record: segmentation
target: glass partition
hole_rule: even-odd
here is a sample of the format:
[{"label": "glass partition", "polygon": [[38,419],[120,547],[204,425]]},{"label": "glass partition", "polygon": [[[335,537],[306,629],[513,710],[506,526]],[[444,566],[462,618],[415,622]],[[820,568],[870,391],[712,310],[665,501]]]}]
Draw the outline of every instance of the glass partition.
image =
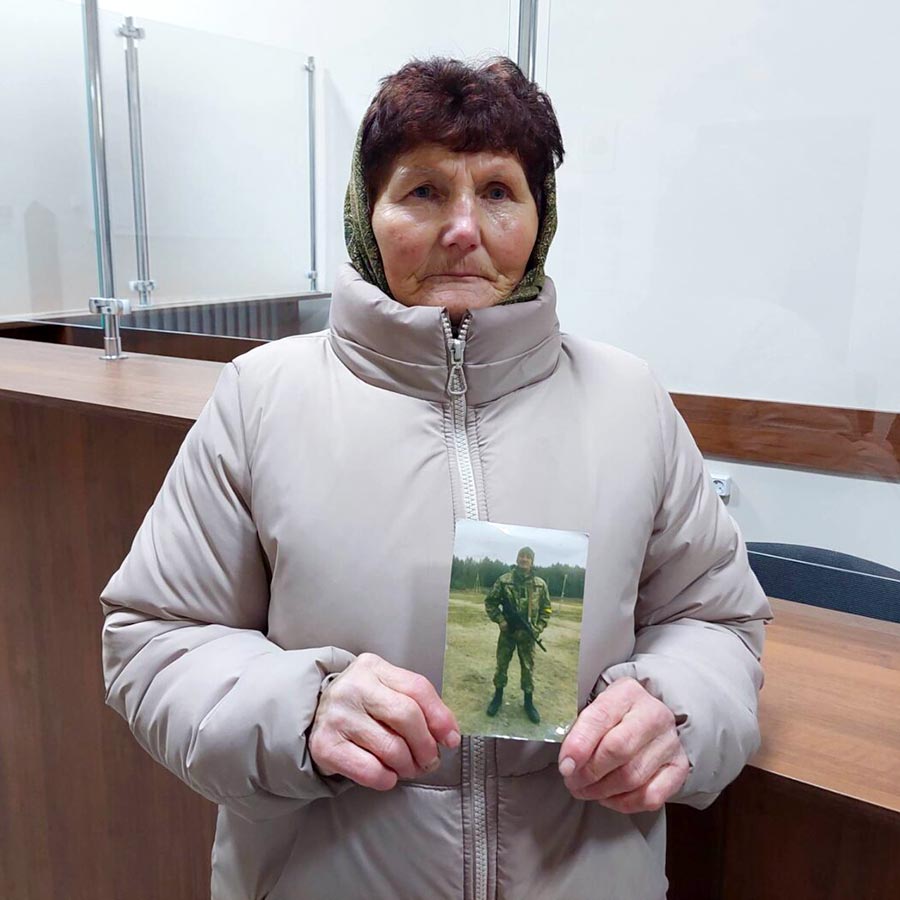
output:
[{"label": "glass partition", "polygon": [[85,91],[82,15],[80,5],[56,0],[31,0],[27,3],[5,3],[0,28],[0,248],[0,318],[86,308],[88,297],[98,289]]},{"label": "glass partition", "polygon": [[[273,17],[251,9],[219,9],[111,0],[99,16],[115,294],[137,305],[138,295],[128,284],[137,278],[124,42],[118,32],[128,14],[144,34],[138,45],[150,275],[157,285],[150,298],[154,305],[298,295],[309,291],[310,227],[308,55],[316,57],[316,115],[319,130],[318,221],[320,289],[326,289],[344,258],[342,207],[356,127],[380,78],[413,56],[448,55],[474,59],[516,51],[516,3],[463,1],[452,18],[412,0],[397,0],[394,21],[386,22],[383,9],[337,0],[312,24],[301,8],[287,4]],[[88,297],[98,294],[95,227],[92,207],[90,154],[86,116],[82,3],[36,0],[9,7],[0,36],[0,70],[4,84],[2,116],[7,127],[0,151],[0,314],[9,318],[86,310]]]},{"label": "glass partition", "polygon": [[[133,24],[145,32],[138,42],[150,272],[156,284],[151,300],[156,303],[293,295],[308,291],[310,260],[309,238],[308,121],[306,54],[136,17]],[[118,13],[100,11],[100,32],[106,112],[107,154],[117,295],[138,298],[127,284],[137,278],[124,45],[117,33],[125,18]]]}]

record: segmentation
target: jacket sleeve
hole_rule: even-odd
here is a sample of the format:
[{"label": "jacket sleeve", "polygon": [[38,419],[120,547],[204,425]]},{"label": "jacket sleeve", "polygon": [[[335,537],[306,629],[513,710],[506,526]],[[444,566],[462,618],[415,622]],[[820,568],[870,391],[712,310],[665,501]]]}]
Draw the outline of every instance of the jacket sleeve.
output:
[{"label": "jacket sleeve", "polygon": [[763,678],[761,663],[765,622],[772,617],[769,604],[749,566],[746,549],[738,528],[714,491],[701,454],[666,391],[656,385],[664,463],[660,500],[642,570],[635,613],[636,642],[632,658],[603,672],[600,680],[607,685],[622,677],[633,677],[675,713],[678,732],[691,766],[688,780],[673,800],[704,809],[740,771],[760,744],[756,705]]},{"label": "jacket sleeve", "polygon": [[498,624],[502,623],[505,619],[501,607],[501,595],[503,588],[499,576],[485,598],[485,608],[487,616],[494,622]]},{"label": "jacket sleeve", "polygon": [[552,612],[552,608],[548,585],[541,581],[538,617],[536,625],[538,635],[545,630],[549,622]]},{"label": "jacket sleeve", "polygon": [[106,702],[125,718],[138,741],[154,758],[205,797],[251,820],[269,818],[293,811],[313,799],[332,795],[349,782],[321,778],[315,771],[306,747],[306,735],[315,714],[321,686],[328,674],[344,670],[354,656],[333,646],[287,651],[266,638],[269,592],[268,570],[250,511],[250,474],[245,444],[236,365],[226,365],[213,395],[184,442],[119,571],[112,578],[101,596],[105,616],[102,637]]}]

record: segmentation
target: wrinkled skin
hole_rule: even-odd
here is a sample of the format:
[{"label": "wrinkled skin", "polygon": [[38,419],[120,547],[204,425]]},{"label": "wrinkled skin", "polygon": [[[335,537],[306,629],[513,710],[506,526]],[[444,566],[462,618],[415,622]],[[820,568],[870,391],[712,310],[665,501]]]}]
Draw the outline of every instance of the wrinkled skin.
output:
[{"label": "wrinkled skin", "polygon": [[443,703],[431,683],[421,675],[394,666],[375,654],[363,653],[322,693],[309,739],[309,753],[322,775],[342,775],[364,786],[383,791],[392,789],[399,779],[412,779],[435,770],[439,764],[439,745],[455,750],[460,741],[459,727],[453,714]]},{"label": "wrinkled skin", "polygon": [[513,155],[490,152],[454,153],[439,145],[421,145],[398,157],[378,195],[372,211],[372,226],[380,251],[388,284],[395,299],[407,306],[419,305],[446,308],[453,322],[458,324],[467,310],[493,306],[507,298],[524,275],[538,232],[538,211],[521,164]]},{"label": "wrinkled skin", "polygon": [[582,711],[560,747],[559,769],[571,794],[578,799],[595,801],[611,809],[627,814],[660,809],[683,785],[689,773],[689,763],[677,733],[674,715],[664,704],[652,696],[634,679],[624,678],[613,683]]}]

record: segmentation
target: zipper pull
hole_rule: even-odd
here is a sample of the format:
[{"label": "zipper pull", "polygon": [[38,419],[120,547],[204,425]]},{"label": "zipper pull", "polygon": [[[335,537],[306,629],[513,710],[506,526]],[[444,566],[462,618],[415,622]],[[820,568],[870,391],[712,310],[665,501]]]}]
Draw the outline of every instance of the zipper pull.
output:
[{"label": "zipper pull", "polygon": [[451,397],[463,396],[467,390],[467,386],[463,366],[465,346],[465,338],[452,338],[447,339],[450,358],[450,367],[447,385],[447,392]]}]

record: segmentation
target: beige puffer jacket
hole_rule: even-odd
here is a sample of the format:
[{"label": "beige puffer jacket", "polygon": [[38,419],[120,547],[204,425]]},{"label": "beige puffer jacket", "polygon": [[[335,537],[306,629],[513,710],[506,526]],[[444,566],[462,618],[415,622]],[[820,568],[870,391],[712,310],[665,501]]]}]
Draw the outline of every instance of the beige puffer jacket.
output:
[{"label": "beige puffer jacket", "polygon": [[403,307],[344,267],[335,285],[331,332],[290,338],[262,347],[226,366],[213,396],[188,436],[125,561],[104,592],[104,667],[109,700],[151,755],[219,807],[211,892],[214,900],[354,898],[552,898],[606,900],[660,900],[666,891],[664,812],[625,816],[570,798],[555,767],[559,745],[468,737],[427,780],[380,793],[316,774],[305,746],[323,680],[367,650],[440,684],[454,521],[469,517],[590,533],[579,678],[581,702],[617,678],[633,675],[675,712],[692,771],[678,800],[704,807],[737,774],[759,742],[756,714],[766,601],[750,570],[740,535],[710,486],[700,454],[667,396],[641,361],[607,346],[559,334],[552,283],[532,302],[475,311],[457,345],[439,309]]}]

